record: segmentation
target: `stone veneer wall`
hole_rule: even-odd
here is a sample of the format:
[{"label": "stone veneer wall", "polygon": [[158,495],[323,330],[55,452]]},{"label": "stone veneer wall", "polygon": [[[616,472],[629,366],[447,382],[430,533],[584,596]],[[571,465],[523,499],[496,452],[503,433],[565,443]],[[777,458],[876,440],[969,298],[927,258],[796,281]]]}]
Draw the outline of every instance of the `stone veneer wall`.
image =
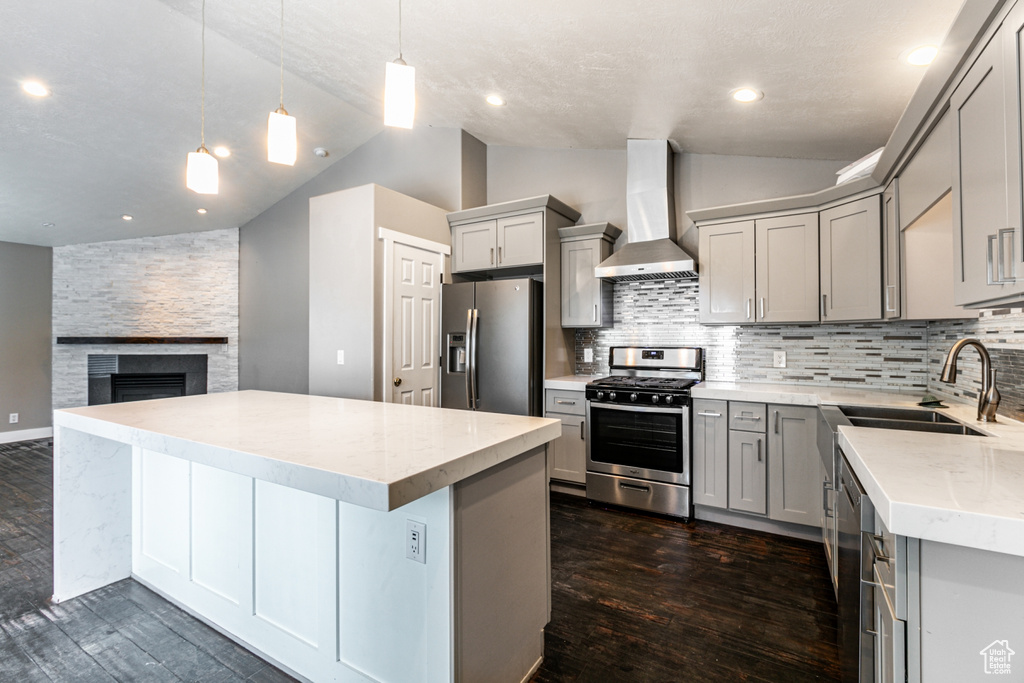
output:
[{"label": "stone veneer wall", "polygon": [[[53,251],[53,408],[85,406],[88,402],[87,359],[88,354],[208,354],[208,391],[235,391],[238,386],[238,228],[233,229],[57,247]],[[227,345],[56,345],[58,336],[227,336]]]},{"label": "stone veneer wall", "polygon": [[[1024,312],[1020,309],[984,312],[980,320],[928,322],[908,321],[822,325],[738,326],[700,326],[697,281],[665,281],[614,284],[614,327],[576,330],[576,372],[582,374],[608,372],[608,347],[619,345],[691,345],[706,348],[706,376],[709,381],[776,382],[816,385],[820,384],[923,394],[927,391],[943,397],[974,401],[981,383],[976,351],[966,349],[960,359],[961,376],[955,385],[947,385],[937,380],[947,351],[955,340],[966,335],[977,336],[991,349],[1003,399],[1000,413],[1024,419]],[[773,351],[787,351],[787,368],[772,368]],[[594,349],[594,362],[583,362],[586,347]]]}]

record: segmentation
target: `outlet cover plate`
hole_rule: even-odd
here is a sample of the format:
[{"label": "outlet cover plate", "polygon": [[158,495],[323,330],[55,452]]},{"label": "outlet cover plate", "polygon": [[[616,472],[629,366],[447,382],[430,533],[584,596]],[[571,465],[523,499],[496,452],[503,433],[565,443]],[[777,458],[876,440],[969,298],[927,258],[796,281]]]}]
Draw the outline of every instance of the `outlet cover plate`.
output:
[{"label": "outlet cover plate", "polygon": [[773,367],[778,368],[786,368],[787,364],[786,351],[775,351],[773,357]]}]

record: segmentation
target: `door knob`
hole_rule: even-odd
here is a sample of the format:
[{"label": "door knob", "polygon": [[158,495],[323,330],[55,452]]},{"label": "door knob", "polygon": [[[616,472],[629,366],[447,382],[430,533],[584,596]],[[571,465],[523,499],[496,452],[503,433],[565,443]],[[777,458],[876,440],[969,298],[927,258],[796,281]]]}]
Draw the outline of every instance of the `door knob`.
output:
[{"label": "door knob", "polygon": [[393,381],[394,386],[397,387],[401,385],[403,380],[399,377],[395,377]]}]

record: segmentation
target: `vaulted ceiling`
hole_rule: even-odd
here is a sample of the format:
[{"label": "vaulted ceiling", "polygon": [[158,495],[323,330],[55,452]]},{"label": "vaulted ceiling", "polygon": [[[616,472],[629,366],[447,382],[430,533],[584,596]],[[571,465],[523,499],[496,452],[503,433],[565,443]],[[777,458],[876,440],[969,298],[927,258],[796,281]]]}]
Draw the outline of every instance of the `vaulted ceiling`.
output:
[{"label": "vaulted ceiling", "polygon": [[[6,105],[0,128],[0,241],[55,245],[242,225],[380,131],[384,64],[398,56],[398,1],[285,0],[285,107],[298,118],[300,155],[294,168],[265,161],[265,118],[278,105],[280,2],[268,0],[210,0],[206,9],[206,145],[228,145],[233,155],[221,161],[221,193],[215,197],[198,196],[184,188],[185,159],[200,143],[200,0],[106,0],[99,2],[13,0],[0,4],[0,80]],[[403,0],[402,53],[417,75],[417,126],[463,128],[489,145],[622,150],[628,137],[667,138],[687,152],[823,159],[855,159],[884,144],[924,72],[899,60],[900,53],[917,45],[940,42],[959,8],[960,0],[625,0],[617,3],[586,0]],[[745,84],[764,91],[765,99],[746,106],[730,100],[729,91]],[[35,99],[20,91],[21,81],[35,78],[53,88],[51,97]],[[509,104],[496,109],[483,101],[491,92],[504,96]],[[327,159],[312,155],[314,146],[330,150]]]}]

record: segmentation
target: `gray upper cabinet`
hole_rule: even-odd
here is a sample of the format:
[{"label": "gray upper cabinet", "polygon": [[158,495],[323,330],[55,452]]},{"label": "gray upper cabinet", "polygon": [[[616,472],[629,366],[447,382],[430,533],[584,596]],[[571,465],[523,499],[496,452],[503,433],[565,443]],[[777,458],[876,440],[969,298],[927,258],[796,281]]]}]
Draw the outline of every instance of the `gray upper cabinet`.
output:
[{"label": "gray upper cabinet", "polygon": [[768,405],[769,500],[769,517],[774,520],[812,526],[820,525],[822,510],[821,487],[821,463],[817,448],[817,433],[818,409],[798,406]]},{"label": "gray upper cabinet", "polygon": [[878,194],[828,209],[820,212],[822,322],[881,319],[881,214]]},{"label": "gray upper cabinet", "polygon": [[561,239],[561,325],[568,328],[585,327],[599,327],[611,325],[613,321],[613,284],[609,281],[594,277],[594,268],[611,255],[614,241],[621,233],[620,229],[608,223],[600,223],[560,228],[558,232]]},{"label": "gray upper cabinet", "polygon": [[755,276],[754,258],[755,230],[753,220],[704,227],[699,230],[699,250],[700,258],[699,281],[699,305],[701,322],[707,324],[733,324],[754,322]]},{"label": "gray upper cabinet", "polygon": [[722,508],[728,507],[728,448],[727,401],[696,399],[693,403],[693,482],[692,487],[694,504]]},{"label": "gray upper cabinet", "polygon": [[1024,291],[1024,279],[1016,281],[1016,276],[1024,276],[1022,261],[1020,157],[1021,133],[1018,120],[1021,67],[1021,54],[1018,43],[1024,18],[1024,5],[1019,5],[1007,17],[1001,28],[986,46],[950,98],[950,107],[953,150],[953,197],[955,301],[958,305],[976,305],[1014,297]]},{"label": "gray upper cabinet", "polygon": [[898,204],[898,180],[894,178],[882,195],[883,249],[883,265],[882,269],[883,281],[883,319],[898,319],[902,316],[901,259],[901,234]]},{"label": "gray upper cabinet", "polygon": [[495,267],[495,257],[497,220],[489,220],[475,223],[452,227],[453,257],[452,272],[484,270]]},{"label": "gray upper cabinet", "polygon": [[755,317],[758,322],[771,323],[814,322],[819,321],[818,293],[819,289],[818,266],[818,215],[817,212],[755,220]]},{"label": "gray upper cabinet", "polygon": [[542,264],[544,256],[544,220],[543,211],[523,215],[498,218],[496,224],[497,267],[509,267]]}]

